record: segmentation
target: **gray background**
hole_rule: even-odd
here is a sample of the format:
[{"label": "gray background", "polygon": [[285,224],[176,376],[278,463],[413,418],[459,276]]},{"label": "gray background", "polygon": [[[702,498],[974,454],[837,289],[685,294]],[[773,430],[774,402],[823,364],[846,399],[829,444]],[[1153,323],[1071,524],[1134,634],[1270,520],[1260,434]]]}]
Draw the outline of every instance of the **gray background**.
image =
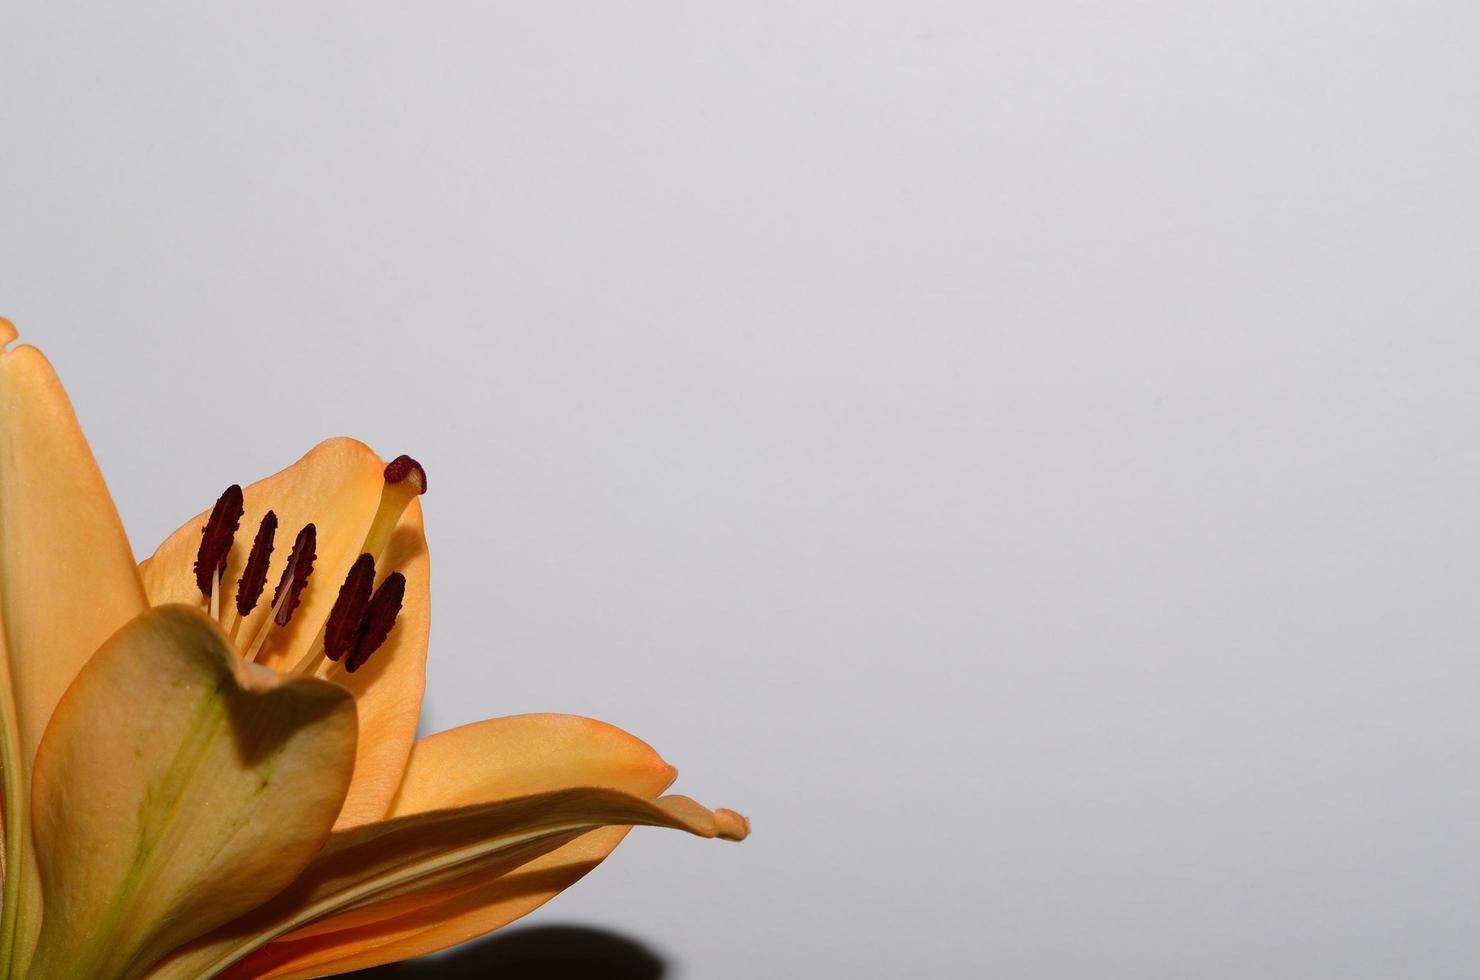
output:
[{"label": "gray background", "polygon": [[228,484],[276,470],[323,436],[345,432],[427,463],[436,602],[428,728],[531,709],[585,712],[631,728],[681,767],[680,790],[752,814],[757,833],[740,847],[639,830],[608,864],[537,918],[600,925],[647,942],[682,980],[770,977],[1239,978],[1473,977],[1480,969],[1480,384],[1478,16],[1466,3],[401,3],[7,3],[0,19],[0,304],[63,371],[140,553]]}]

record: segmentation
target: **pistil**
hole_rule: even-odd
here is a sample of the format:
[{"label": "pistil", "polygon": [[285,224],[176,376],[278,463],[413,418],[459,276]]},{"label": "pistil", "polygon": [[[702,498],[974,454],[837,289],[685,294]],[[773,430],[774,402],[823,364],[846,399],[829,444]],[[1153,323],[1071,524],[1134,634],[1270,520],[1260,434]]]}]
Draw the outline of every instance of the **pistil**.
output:
[{"label": "pistil", "polygon": [[378,562],[382,561],[387,546],[402,515],[412,499],[427,492],[427,478],[424,468],[409,455],[400,455],[384,468],[384,483],[380,503],[361,550]]}]

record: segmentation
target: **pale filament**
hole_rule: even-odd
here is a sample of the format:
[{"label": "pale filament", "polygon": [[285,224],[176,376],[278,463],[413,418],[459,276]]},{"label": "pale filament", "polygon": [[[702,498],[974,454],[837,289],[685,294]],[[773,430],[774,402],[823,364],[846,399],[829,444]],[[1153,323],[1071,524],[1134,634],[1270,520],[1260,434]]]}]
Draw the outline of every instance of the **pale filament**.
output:
[{"label": "pale filament", "polygon": [[290,590],[285,588],[277,601],[272,607],[266,620],[255,636],[250,647],[245,654],[245,660],[256,662],[276,624],[277,615],[281,609],[289,600]]}]

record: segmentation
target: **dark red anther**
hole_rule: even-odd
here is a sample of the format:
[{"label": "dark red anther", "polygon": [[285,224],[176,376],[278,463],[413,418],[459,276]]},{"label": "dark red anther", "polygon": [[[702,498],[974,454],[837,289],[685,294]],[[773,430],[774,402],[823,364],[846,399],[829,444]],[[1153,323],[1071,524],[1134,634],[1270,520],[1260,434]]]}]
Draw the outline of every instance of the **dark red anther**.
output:
[{"label": "dark red anther", "polygon": [[209,597],[212,592],[215,577],[224,570],[244,509],[242,488],[234,483],[224,491],[218,499],[203,530],[201,542],[194,568],[196,583],[203,595]]},{"label": "dark red anther", "polygon": [[238,586],[236,604],[238,614],[244,618],[254,609],[264,590],[278,522],[275,512],[269,510],[263,517]]},{"label": "dark red anther", "polygon": [[346,660],[345,665],[347,671],[353,673],[369,659],[370,655],[383,645],[395,623],[403,603],[406,581],[402,573],[394,572],[387,577],[370,600],[359,629],[359,634],[355,647]]},{"label": "dark red anther", "polygon": [[427,477],[424,469],[414,458],[403,454],[390,462],[384,469],[384,478],[387,483],[394,484],[399,483],[409,478],[413,480],[413,484],[417,489],[418,494],[424,494],[427,490]]},{"label": "dark red anther", "polygon": [[[287,626],[300,601],[301,594],[312,572],[316,554],[316,526],[310,522],[299,532],[283,574],[274,593],[273,604],[277,609],[274,622],[280,627]],[[286,589],[287,595],[283,597]]]},{"label": "dark red anther", "polygon": [[325,654],[330,660],[338,661],[355,646],[359,633],[359,627],[374,589],[375,569],[373,556],[363,553],[354,563],[343,584],[325,625],[324,642]]}]

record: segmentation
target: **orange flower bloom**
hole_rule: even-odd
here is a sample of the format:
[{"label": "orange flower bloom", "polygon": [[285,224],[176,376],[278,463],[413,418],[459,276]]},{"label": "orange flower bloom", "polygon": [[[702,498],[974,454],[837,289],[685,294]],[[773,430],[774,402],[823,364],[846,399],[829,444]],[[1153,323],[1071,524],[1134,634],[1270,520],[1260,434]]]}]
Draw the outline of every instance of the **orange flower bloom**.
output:
[{"label": "orange flower bloom", "polygon": [[431,952],[494,930],[541,905],[604,859],[633,825],[654,825],[738,841],[749,832],[744,817],[663,793],[676,774],[647,744],[602,722],[562,715],[528,715],[487,721],[417,740],[429,624],[429,564],[419,501],[427,475],[407,456],[387,463],[356,440],[330,439],[275,476],[226,492],[212,511],[192,518],[137,567],[113,504],[55,373],[36,348],[3,349],[17,334],[0,319],[0,789],[3,793],[4,883],[0,920],[0,977],[303,977],[335,974]]}]

